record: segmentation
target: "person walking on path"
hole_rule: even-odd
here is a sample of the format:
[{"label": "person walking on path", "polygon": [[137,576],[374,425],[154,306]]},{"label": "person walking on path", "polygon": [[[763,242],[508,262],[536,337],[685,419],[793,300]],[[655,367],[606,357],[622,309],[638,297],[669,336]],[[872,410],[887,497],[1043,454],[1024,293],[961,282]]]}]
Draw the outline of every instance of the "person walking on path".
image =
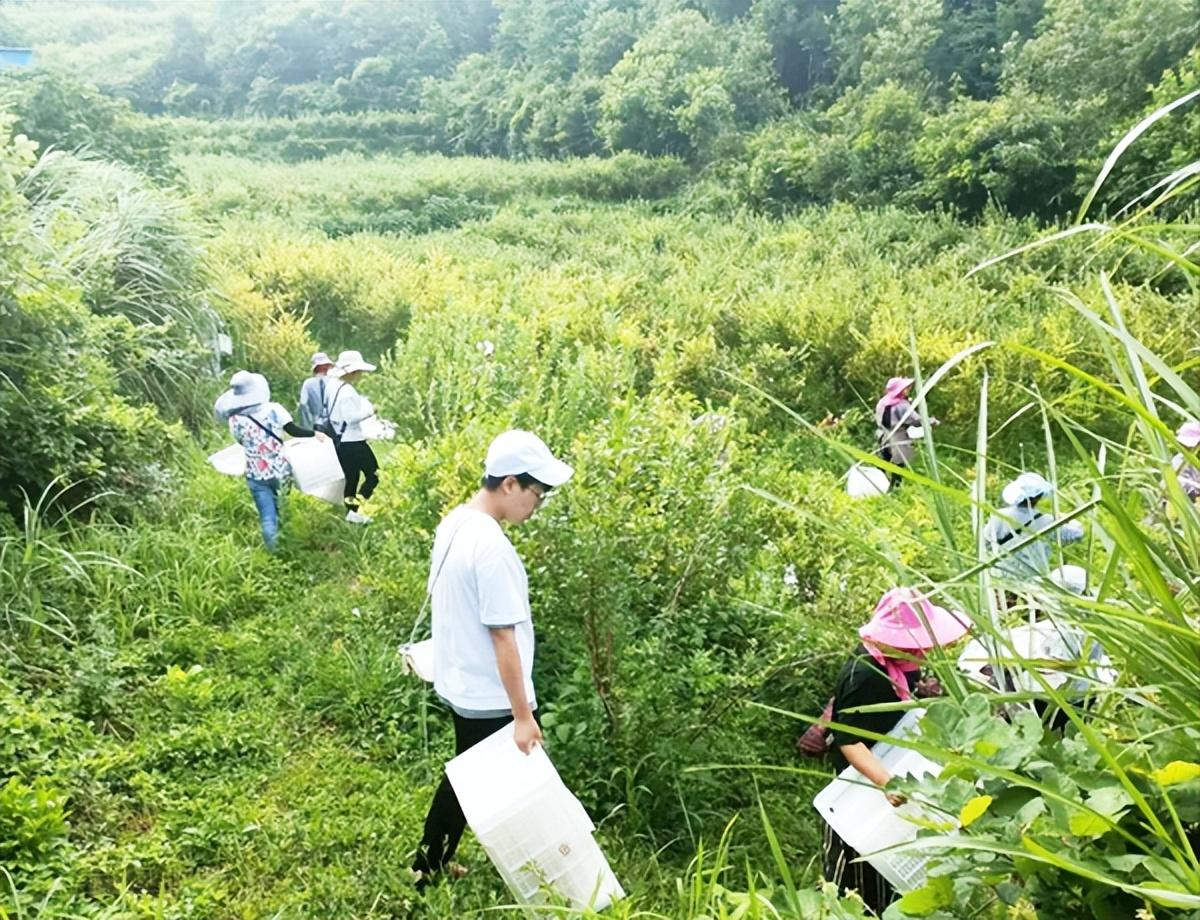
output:
[{"label": "person walking on path", "polygon": [[218,419],[227,422],[230,432],[243,449],[245,456],[245,477],[259,516],[264,543],[270,552],[277,550],[279,527],[279,505],[281,490],[292,473],[283,449],[283,432],[298,437],[325,436],[295,424],[290,414],[279,404],[271,401],[268,381],[260,374],[239,370],[231,377],[230,388],[217,399],[214,410]]},{"label": "person walking on path", "polygon": [[[537,701],[532,679],[535,646],[526,570],[500,525],[525,523],[540,505],[550,489],[566,483],[574,473],[571,467],[555,457],[541,439],[528,431],[510,430],[495,438],[488,449],[481,486],[472,499],[448,513],[436,529],[428,587],[431,600],[434,653],[434,690],[452,712],[457,755],[514,721],[515,744],[526,754],[543,739],[536,715]],[[419,890],[443,870],[457,877],[465,870],[450,863],[467,822],[453,788],[444,774],[432,800],[412,867]]]},{"label": "person walking on path", "polygon": [[1026,538],[1055,528],[1049,536],[1062,546],[1083,539],[1083,526],[1070,520],[1057,527],[1054,517],[1037,509],[1039,501],[1053,492],[1053,485],[1038,473],[1023,472],[1002,490],[1003,507],[989,519],[984,532],[985,544],[993,556],[997,556],[996,569],[1009,583],[1010,588],[1022,589],[1049,576],[1051,569],[1051,546],[1046,538],[1037,539],[1018,549],[1011,548]]},{"label": "person walking on path", "polygon": [[364,373],[374,371],[376,366],[366,362],[359,351],[349,350],[340,353],[331,375],[338,378],[336,382],[326,387],[325,413],[345,479],[344,502],[347,510],[346,521],[357,524],[368,524],[372,518],[360,512],[360,495],[363,502],[371,497],[379,483],[377,459],[361,426],[362,422],[375,415],[375,408],[368,399],[357,392],[355,385]]},{"label": "person walking on path", "polygon": [[[1185,455],[1181,452],[1175,454],[1171,462],[1172,469],[1174,470],[1180,487],[1189,500],[1194,503],[1200,500],[1200,469],[1190,463]],[[1194,452],[1200,445],[1200,421],[1189,420],[1179,428],[1176,436],[1178,442],[1183,448]]]},{"label": "person walking on path", "polygon": [[[900,467],[908,467],[914,454],[914,447],[908,429],[912,427],[926,427],[927,423],[908,399],[914,382],[913,378],[895,377],[888,381],[883,395],[877,403],[875,409],[876,435],[879,452],[882,459]],[[893,486],[898,485],[901,478],[897,473],[889,473],[889,478]],[[930,418],[927,425],[938,425],[938,420]]]},{"label": "person walking on path", "polygon": [[[973,623],[966,614],[941,608],[911,589],[893,588],[882,595],[869,622],[858,631],[862,641],[839,671],[832,699],[832,721],[848,728],[831,728],[833,763],[838,774],[850,764],[866,779],[884,789],[890,780],[890,773],[872,750],[874,742],[854,733],[854,729],[887,735],[904,714],[901,710],[862,712],[854,709],[909,700],[915,695],[923,695],[920,665],[928,650],[954,643],[966,634]],[[868,906],[880,914],[896,895],[891,886],[866,862],[853,862],[859,855],[826,823],[823,830],[823,878],[838,885],[839,894],[854,889]],[[904,801],[895,793],[887,793],[887,801],[895,807]]]},{"label": "person walking on path", "polygon": [[297,414],[299,422],[302,426],[315,429],[324,416],[325,394],[330,382],[327,374],[335,365],[325,352],[316,352],[311,358],[312,375],[303,382],[300,392]]}]

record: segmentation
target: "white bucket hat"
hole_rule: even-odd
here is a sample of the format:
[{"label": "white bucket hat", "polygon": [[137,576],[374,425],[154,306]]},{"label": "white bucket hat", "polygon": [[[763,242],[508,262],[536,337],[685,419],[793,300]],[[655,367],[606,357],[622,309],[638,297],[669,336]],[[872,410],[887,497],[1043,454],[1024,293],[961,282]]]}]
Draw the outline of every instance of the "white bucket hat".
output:
[{"label": "white bucket hat", "polygon": [[521,430],[509,430],[496,437],[489,447],[485,461],[485,471],[488,476],[501,477],[525,473],[549,487],[556,487],[568,481],[573,474],[573,468],[554,457],[547,445],[536,434]]},{"label": "white bucket hat", "polygon": [[243,370],[239,370],[233,374],[230,380],[230,388],[219,396],[214,407],[215,414],[222,419],[226,419],[230,415],[242,410],[254,407],[270,400],[270,390],[268,382],[263,375]]},{"label": "white bucket hat", "polygon": [[311,369],[314,370],[320,366],[327,365],[331,366],[335,363],[324,351],[318,351],[312,355],[311,362]]},{"label": "white bucket hat", "polygon": [[1004,487],[1002,491],[1002,499],[1006,505],[1014,506],[1024,502],[1051,494],[1054,490],[1052,485],[1043,477],[1037,473],[1023,472],[1014,480]]},{"label": "white bucket hat", "polygon": [[376,365],[366,362],[359,351],[355,350],[347,350],[340,353],[337,360],[336,365],[338,369],[343,375],[359,371],[375,371]]}]

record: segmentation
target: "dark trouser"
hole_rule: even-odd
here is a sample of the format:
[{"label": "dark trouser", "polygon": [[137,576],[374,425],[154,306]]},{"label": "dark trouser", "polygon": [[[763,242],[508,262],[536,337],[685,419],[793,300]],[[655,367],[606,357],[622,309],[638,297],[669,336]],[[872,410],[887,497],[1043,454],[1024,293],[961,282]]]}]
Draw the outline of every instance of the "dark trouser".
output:
[{"label": "dark trouser", "polygon": [[[885,461],[903,467],[908,466],[903,457],[894,456],[890,446],[882,445],[879,450],[881,458]],[[903,481],[903,477],[899,474],[890,470],[887,473],[891,488],[898,488]]]},{"label": "dark trouser", "polygon": [[344,497],[346,508],[357,511],[360,475],[362,480],[361,497],[365,500],[371,496],[379,482],[377,460],[367,441],[344,441],[336,443],[336,452],[344,474],[345,482]]},{"label": "dark trouser", "polygon": [[895,899],[896,893],[889,883],[879,875],[868,862],[851,862],[859,857],[859,853],[845,843],[827,823],[823,825],[823,872],[825,880],[837,883],[839,895],[854,889],[870,909],[879,914]]},{"label": "dark trouser", "polygon": [[[447,777],[444,774],[436,791],[424,824],[424,833],[411,868],[425,874],[423,881],[427,881],[429,874],[443,870],[453,857],[466,824],[466,820],[456,795]],[[512,721],[511,714],[495,718],[467,719],[454,712],[455,754],[461,754]]]}]

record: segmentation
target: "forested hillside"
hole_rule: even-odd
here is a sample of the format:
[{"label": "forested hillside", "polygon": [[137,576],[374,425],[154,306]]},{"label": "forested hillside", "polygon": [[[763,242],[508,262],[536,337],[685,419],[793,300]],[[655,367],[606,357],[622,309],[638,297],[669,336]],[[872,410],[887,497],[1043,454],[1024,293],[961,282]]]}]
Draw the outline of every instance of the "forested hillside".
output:
[{"label": "forested hillside", "polygon": [[[810,803],[835,773],[831,759],[800,759],[794,742],[821,710],[883,591],[908,584],[969,615],[994,664],[1037,675],[1023,684],[970,682],[951,653],[932,651],[924,665],[942,684],[914,743],[942,775],[887,786],[925,809],[913,851],[931,857],[925,882],[879,914],[890,920],[1200,919],[1200,511],[1181,474],[1197,458],[1175,431],[1198,416],[1200,77],[1197,5],[1180,1],[445,0],[438,3],[17,0],[0,4],[2,43],[33,46],[36,66],[0,77],[0,918],[386,918],[521,915],[471,835],[459,855],[471,874],[418,891],[408,866],[453,736],[447,712],[397,654],[419,626],[436,524],[476,489],[488,442],[510,426],[536,430],[577,472],[511,537],[527,569],[538,642],[535,675],[548,754],[587,810],[626,896],[602,917],[860,920],[877,914],[822,880],[822,821]],[[285,497],[279,551],[266,551],[246,484],[205,461],[231,438],[212,406],[236,369],[259,371],[290,410],[315,352],[349,349],[378,365],[360,384],[397,436],[375,444],[382,469],[366,527],[295,489]],[[1048,509],[1085,535],[1052,555],[1087,572],[1085,594],[1038,587],[1017,604],[983,535],[1005,485],[1027,470],[1054,482]],[[893,376],[915,377],[921,410],[941,420],[888,494],[864,501],[846,492],[851,463],[877,467],[875,401]],[[1036,614],[1102,648],[1112,681],[1070,692],[1049,673],[1091,673],[1082,653],[1034,663],[1005,637]]]},{"label": "forested hillside", "polygon": [[[342,150],[559,157],[630,151],[682,157],[722,176],[745,202],[768,211],[835,200],[948,209],[973,216],[992,202],[1013,213],[1059,216],[1072,212],[1111,146],[1140,114],[1198,87],[1200,10],[1195,0],[915,0],[889,4],[858,0],[442,0],[438,2],[276,2],[272,0],[198,0],[189,3],[14,0],[0,11],[0,39],[36,46],[38,58],[131,103],[135,111],[182,116],[180,145],[242,156],[304,158]],[[1121,204],[1161,175],[1163,160],[1185,149],[1200,129],[1194,111],[1165,124],[1106,188],[1105,199]],[[229,116],[253,121],[232,127]]]}]

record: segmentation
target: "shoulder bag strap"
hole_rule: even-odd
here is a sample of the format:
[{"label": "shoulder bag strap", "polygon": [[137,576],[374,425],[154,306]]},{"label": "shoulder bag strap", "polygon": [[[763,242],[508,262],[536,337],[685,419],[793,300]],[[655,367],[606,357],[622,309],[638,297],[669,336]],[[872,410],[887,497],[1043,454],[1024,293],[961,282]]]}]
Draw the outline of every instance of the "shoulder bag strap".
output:
[{"label": "shoulder bag strap", "polygon": [[233,414],[247,419],[261,429],[264,433],[278,441],[282,446],[283,442],[283,438],[268,427],[249,414],[243,413],[235,413]]},{"label": "shoulder bag strap", "polygon": [[428,587],[423,603],[410,634],[410,643],[414,640],[419,629],[428,614],[431,604],[432,592],[437,583],[443,568],[447,560],[455,538],[467,521],[461,521],[450,536],[446,549],[441,560],[438,564]]}]

